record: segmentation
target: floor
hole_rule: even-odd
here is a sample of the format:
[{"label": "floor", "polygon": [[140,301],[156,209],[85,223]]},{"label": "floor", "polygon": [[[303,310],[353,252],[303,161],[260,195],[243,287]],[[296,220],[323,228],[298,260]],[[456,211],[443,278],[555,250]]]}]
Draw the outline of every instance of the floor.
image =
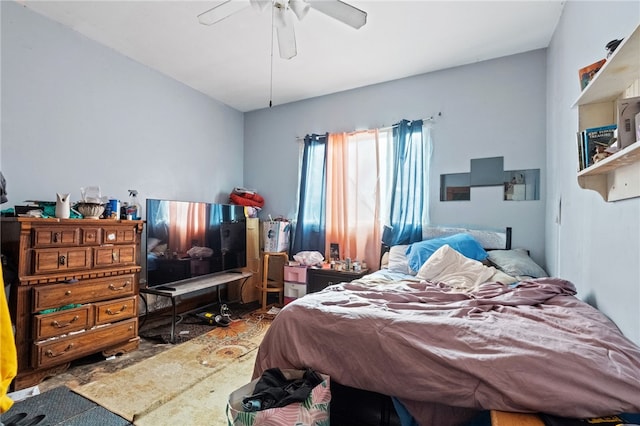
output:
[{"label": "floor", "polygon": [[[69,388],[80,386],[146,359],[174,346],[174,344],[167,343],[171,320],[168,315],[140,317],[139,334],[141,338],[138,350],[125,354],[105,359],[100,353],[89,356],[73,362],[67,371],[45,380],[38,385],[37,389],[39,393],[55,390],[60,391],[62,386]],[[333,423],[340,425],[357,424],[364,426],[399,426],[400,422],[389,398],[381,395],[342,387],[336,383],[333,392],[331,417]],[[179,338],[177,343],[190,339],[208,331],[215,326],[204,323],[196,314],[185,314],[176,326],[176,333]],[[230,306],[233,319],[259,310],[260,306],[256,305]]]},{"label": "floor", "polygon": [[[151,315],[140,317],[139,330],[140,342],[139,349],[122,355],[106,358],[99,353],[74,361],[67,371],[42,381],[38,386],[39,394],[63,385],[71,388],[88,383],[104,375],[112,373],[155,355],[174,346],[168,342],[171,319],[169,314],[161,315]],[[176,343],[180,343],[207,332],[216,326],[207,324],[194,313],[183,315],[176,327]],[[229,305],[232,318],[238,318],[256,310],[259,306],[257,302],[241,305]]]}]

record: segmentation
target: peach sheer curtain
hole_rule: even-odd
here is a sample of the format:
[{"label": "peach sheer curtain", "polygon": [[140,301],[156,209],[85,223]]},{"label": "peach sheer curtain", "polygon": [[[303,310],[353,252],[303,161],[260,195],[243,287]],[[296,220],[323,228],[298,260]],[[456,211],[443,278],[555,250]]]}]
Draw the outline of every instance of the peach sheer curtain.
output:
[{"label": "peach sheer curtain", "polygon": [[329,134],[327,153],[326,245],[325,252],[328,256],[331,243],[339,243],[340,259],[364,260],[370,270],[378,270],[381,245],[381,229],[378,216],[380,202],[379,143],[379,130],[367,130],[351,133]]},{"label": "peach sheer curtain", "polygon": [[194,246],[204,246],[204,240],[205,236],[203,230],[207,228],[201,225],[207,220],[206,205],[201,203],[194,204],[180,203],[170,203],[169,214],[170,218],[169,241],[169,246],[170,250],[180,253],[184,253]]}]

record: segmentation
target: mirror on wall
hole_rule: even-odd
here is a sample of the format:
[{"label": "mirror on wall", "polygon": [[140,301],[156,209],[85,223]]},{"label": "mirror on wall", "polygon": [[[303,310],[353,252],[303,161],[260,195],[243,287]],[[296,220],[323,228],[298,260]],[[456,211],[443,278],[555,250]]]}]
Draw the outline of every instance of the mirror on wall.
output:
[{"label": "mirror on wall", "polygon": [[470,200],[470,173],[456,173],[454,174],[445,174],[441,175],[440,193],[440,201],[466,201]]},{"label": "mirror on wall", "polygon": [[492,157],[490,158],[474,159],[470,160],[470,173],[463,173],[441,174],[440,179],[440,201],[467,201],[471,199],[471,188],[483,186],[504,186],[504,201],[517,201],[540,200],[539,190],[540,186],[540,169],[534,169],[504,171],[504,157]]},{"label": "mirror on wall", "polygon": [[518,201],[539,200],[540,198],[539,192],[540,170],[538,169],[530,169],[526,170],[504,171],[504,200],[511,201]]}]

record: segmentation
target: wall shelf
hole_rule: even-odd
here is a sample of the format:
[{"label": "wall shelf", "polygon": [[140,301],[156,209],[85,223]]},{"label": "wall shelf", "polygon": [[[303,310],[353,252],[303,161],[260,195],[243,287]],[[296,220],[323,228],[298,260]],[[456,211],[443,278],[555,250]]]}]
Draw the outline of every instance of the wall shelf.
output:
[{"label": "wall shelf", "polygon": [[[593,127],[603,126],[617,122],[616,103],[618,99],[640,95],[640,24],[629,36],[625,38],[574,103],[572,107],[578,107],[578,131]],[[640,141],[630,145],[592,166],[578,172],[577,179],[581,188],[593,190],[599,193],[605,201],[616,201],[631,198],[640,197]]]},{"label": "wall shelf", "polygon": [[630,36],[625,38],[614,52],[589,84],[583,91],[576,101],[573,106],[609,101],[613,101],[635,81],[639,78],[640,50],[640,24]]},{"label": "wall shelf", "polygon": [[581,188],[594,190],[600,194],[605,201],[615,201],[640,196],[640,143],[636,142],[611,156],[583,170],[578,173],[578,182]]}]

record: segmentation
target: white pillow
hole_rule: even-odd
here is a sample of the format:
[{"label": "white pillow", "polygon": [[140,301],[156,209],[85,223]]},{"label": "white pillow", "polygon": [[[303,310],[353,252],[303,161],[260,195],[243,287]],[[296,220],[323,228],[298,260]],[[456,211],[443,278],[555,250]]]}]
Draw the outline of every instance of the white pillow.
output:
[{"label": "white pillow", "polygon": [[406,252],[408,245],[398,245],[390,247],[388,259],[388,269],[389,271],[401,273],[409,275],[416,275],[409,267]]},{"label": "white pillow", "polygon": [[490,281],[497,269],[491,267],[484,266],[480,261],[468,258],[452,248],[448,245],[443,245],[432,254],[424,263],[420,268],[416,276],[417,278],[434,282],[441,282],[446,284],[456,290],[461,291],[469,291],[474,289],[482,283]]},{"label": "white pillow", "polygon": [[489,251],[488,260],[499,269],[512,276],[527,276],[537,278],[546,277],[548,276],[545,270],[529,257],[528,253],[525,249],[518,248],[510,250],[495,250]]}]

